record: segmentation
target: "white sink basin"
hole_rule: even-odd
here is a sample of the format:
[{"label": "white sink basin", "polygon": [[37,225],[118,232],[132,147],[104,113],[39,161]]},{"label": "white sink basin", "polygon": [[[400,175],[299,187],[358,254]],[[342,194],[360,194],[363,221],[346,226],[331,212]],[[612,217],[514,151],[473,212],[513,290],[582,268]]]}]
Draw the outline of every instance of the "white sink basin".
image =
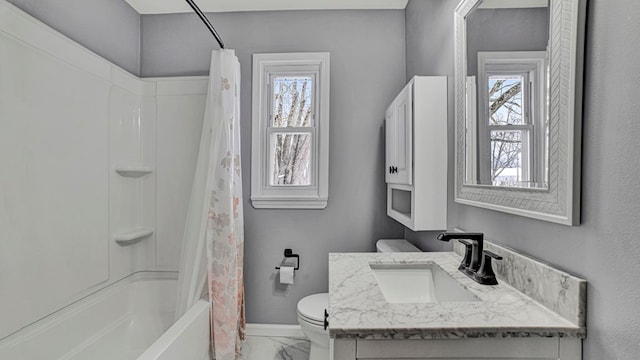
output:
[{"label": "white sink basin", "polygon": [[369,263],[370,267],[375,275],[379,287],[388,303],[426,303],[461,302],[480,301],[479,299],[446,273],[438,266],[432,263],[399,264]]}]

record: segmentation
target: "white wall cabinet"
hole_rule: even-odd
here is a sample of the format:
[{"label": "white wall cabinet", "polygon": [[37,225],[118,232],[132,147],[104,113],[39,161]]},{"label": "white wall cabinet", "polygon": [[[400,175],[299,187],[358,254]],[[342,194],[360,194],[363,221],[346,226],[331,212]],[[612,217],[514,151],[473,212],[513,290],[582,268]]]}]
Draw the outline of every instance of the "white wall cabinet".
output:
[{"label": "white wall cabinet", "polygon": [[411,185],[412,181],[412,121],[413,117],[412,104],[412,91],[413,87],[410,82],[399,94],[386,111],[385,121],[386,139],[386,182],[390,183]]},{"label": "white wall cabinet", "polygon": [[412,78],[387,109],[385,123],[386,154],[385,166],[387,189],[387,215],[414,231],[446,229],[447,195],[447,78],[443,76],[417,76]]}]

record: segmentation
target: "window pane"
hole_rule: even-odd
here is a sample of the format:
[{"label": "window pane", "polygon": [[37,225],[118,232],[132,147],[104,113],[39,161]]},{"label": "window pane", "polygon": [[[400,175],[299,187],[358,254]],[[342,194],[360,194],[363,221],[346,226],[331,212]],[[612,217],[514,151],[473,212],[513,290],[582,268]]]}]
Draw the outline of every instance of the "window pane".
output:
[{"label": "window pane", "polygon": [[491,131],[491,171],[492,185],[499,186],[520,186],[529,181],[529,176],[530,172],[528,168],[529,164],[527,146],[528,142],[529,131],[525,130],[515,130],[513,131]]},{"label": "window pane", "polygon": [[312,106],[313,94],[313,76],[275,76],[272,83],[274,96],[272,107],[273,111],[272,122],[272,127],[308,127],[313,126]]},{"label": "window pane", "polygon": [[311,185],[311,141],[312,137],[311,133],[273,133],[271,137],[271,176],[270,185],[275,186],[288,186],[292,185],[303,186],[307,186]]},{"label": "window pane", "polygon": [[489,125],[510,125],[515,124],[517,125],[525,123],[523,115],[523,101],[522,92],[523,77],[519,75],[513,76],[493,75],[488,77],[489,105]]}]

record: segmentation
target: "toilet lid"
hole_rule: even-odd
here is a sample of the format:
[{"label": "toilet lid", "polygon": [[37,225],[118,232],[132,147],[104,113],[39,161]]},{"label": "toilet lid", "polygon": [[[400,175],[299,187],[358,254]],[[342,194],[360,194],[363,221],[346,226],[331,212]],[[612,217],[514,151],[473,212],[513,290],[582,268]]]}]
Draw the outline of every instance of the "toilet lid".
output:
[{"label": "toilet lid", "polygon": [[298,313],[303,317],[312,321],[320,323],[324,321],[324,313],[325,309],[328,309],[328,293],[321,293],[307,296],[300,300],[297,305],[297,309]]}]

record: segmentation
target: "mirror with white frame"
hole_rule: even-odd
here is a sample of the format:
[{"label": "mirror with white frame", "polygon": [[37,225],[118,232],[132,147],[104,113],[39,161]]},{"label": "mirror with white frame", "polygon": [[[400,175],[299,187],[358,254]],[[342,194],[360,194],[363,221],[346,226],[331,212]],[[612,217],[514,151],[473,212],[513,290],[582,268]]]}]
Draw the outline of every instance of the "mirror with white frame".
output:
[{"label": "mirror with white frame", "polygon": [[456,202],[574,226],[579,223],[582,83],[584,27],[586,0],[462,0],[455,11],[456,111]]}]

